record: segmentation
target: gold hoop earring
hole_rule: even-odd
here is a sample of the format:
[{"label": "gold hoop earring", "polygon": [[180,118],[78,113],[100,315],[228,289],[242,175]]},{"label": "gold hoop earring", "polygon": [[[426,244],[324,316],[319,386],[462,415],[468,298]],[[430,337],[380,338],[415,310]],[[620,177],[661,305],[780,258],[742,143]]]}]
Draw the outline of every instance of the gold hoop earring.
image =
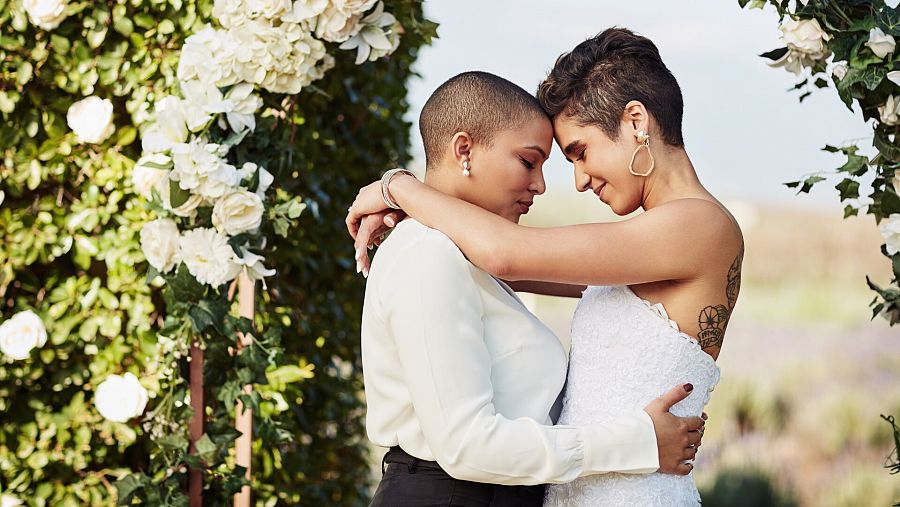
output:
[{"label": "gold hoop earring", "polygon": [[463,163],[463,168],[462,175],[466,177],[470,176],[469,164],[469,160],[464,160]]},{"label": "gold hoop earring", "polygon": [[[651,151],[650,150],[650,136],[646,131],[641,130],[634,134],[639,144],[633,153],[629,167],[629,170],[632,175],[643,177],[647,177],[653,172],[655,165],[655,161]],[[646,148],[648,155],[650,158],[650,169],[645,173],[639,173],[635,171],[633,166],[636,157],[641,148]]]}]

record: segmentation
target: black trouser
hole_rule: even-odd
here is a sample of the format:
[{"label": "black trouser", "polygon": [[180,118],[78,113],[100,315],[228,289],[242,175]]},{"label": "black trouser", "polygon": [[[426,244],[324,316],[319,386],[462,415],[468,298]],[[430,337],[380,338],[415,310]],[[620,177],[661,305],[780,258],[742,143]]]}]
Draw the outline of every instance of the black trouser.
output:
[{"label": "black trouser", "polygon": [[435,462],[421,460],[410,455],[398,447],[392,447],[385,455],[382,462],[383,475],[369,507],[533,507],[542,507],[545,486],[507,486],[458,480],[451,477]]}]

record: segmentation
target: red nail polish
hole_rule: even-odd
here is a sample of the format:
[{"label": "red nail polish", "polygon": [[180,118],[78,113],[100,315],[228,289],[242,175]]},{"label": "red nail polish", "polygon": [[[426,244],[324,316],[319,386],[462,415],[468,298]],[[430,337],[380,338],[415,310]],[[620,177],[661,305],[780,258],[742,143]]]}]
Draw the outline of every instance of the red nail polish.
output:
[{"label": "red nail polish", "polygon": [[693,389],[693,385],[690,383],[688,383],[683,386],[684,388],[687,392],[691,392]]}]

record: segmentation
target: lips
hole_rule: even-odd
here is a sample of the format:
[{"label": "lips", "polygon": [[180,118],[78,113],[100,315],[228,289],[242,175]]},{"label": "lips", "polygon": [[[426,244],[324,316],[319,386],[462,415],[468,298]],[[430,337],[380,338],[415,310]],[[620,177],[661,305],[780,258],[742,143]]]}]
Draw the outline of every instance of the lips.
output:
[{"label": "lips", "polygon": [[529,212],[530,206],[534,203],[530,201],[517,201],[517,207],[519,212],[523,214],[525,214]]},{"label": "lips", "polygon": [[594,193],[600,198],[603,190],[607,184],[607,183],[604,182],[594,189]]}]

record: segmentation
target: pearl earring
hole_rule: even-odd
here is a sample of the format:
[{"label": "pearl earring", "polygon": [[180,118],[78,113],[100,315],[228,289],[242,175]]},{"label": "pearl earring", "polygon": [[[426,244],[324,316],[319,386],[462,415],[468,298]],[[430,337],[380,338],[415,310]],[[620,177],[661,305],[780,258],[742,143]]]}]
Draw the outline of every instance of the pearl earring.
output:
[{"label": "pearl earring", "polygon": [[463,164],[463,169],[462,174],[467,177],[470,175],[469,165],[469,161],[464,159]]}]

